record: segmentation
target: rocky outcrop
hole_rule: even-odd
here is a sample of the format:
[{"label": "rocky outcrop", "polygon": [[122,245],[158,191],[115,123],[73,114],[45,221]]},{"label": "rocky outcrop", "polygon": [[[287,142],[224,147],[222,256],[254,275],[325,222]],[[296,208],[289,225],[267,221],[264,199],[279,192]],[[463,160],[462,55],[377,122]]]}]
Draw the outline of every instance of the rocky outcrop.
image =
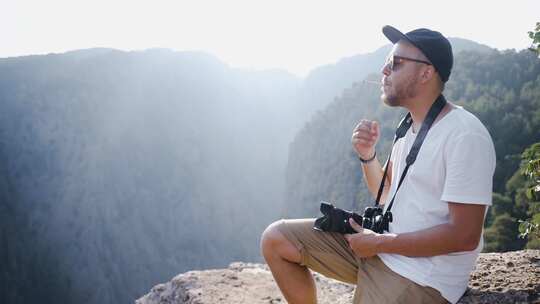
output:
[{"label": "rocky outcrop", "polygon": [[[267,265],[236,262],[225,269],[186,272],[175,277],[169,282],[157,285],[146,295],[137,300],[135,304],[198,304],[225,303],[244,304],[263,303],[267,304],[286,303],[273,279]],[[459,303],[463,304],[530,303],[540,303],[540,250],[526,250],[521,251],[502,253],[485,253],[480,255],[475,271],[471,275],[468,290]],[[355,286],[346,284],[314,274],[317,283],[319,303],[332,303],[339,304],[352,303],[352,297]]]},{"label": "rocky outcrop", "polygon": [[465,295],[459,302],[463,304],[492,303],[540,303],[540,250],[525,250],[505,253],[488,253],[480,254],[475,270],[471,275],[469,283],[469,288]]}]

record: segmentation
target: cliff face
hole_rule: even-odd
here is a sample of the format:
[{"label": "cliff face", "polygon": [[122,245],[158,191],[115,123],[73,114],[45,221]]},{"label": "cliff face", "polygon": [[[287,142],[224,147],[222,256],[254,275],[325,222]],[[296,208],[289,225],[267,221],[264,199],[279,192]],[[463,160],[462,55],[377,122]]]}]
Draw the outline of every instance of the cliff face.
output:
[{"label": "cliff face", "polygon": [[[242,304],[260,303],[273,304],[286,302],[282,296],[266,265],[245,263],[233,263],[226,269],[222,269],[186,272],[175,277],[169,282],[157,285],[146,295],[135,301],[136,304],[195,304],[228,303]],[[540,250],[525,250],[521,251],[502,253],[490,253],[480,254],[475,271],[471,275],[468,290],[465,295],[458,303],[463,304],[526,303],[540,303]],[[319,303],[334,303],[339,304],[352,303],[352,297],[354,290],[354,286],[323,277],[315,273]]]}]

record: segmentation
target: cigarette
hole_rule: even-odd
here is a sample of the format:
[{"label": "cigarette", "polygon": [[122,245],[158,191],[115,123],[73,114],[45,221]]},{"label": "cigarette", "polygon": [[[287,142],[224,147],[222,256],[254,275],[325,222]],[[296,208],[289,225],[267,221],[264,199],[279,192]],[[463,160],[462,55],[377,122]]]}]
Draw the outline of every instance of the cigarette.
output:
[{"label": "cigarette", "polygon": [[365,80],[361,81],[364,83],[374,84],[377,85],[381,85],[381,83],[377,81]]}]

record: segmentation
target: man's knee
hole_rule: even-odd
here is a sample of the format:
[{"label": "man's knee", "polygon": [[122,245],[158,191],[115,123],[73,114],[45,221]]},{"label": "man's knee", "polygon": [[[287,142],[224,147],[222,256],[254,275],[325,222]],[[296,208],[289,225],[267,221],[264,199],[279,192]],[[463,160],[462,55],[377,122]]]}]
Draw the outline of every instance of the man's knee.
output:
[{"label": "man's knee", "polygon": [[276,221],[267,227],[262,234],[261,239],[261,250],[264,257],[271,251],[275,251],[275,248],[280,245],[278,244],[283,241],[283,236],[277,227],[280,223],[280,221]]},{"label": "man's knee", "polygon": [[264,231],[261,237],[261,252],[266,261],[276,256],[292,262],[300,263],[301,255],[299,251],[279,230],[277,226],[280,225],[281,221],[276,221],[268,226]]}]

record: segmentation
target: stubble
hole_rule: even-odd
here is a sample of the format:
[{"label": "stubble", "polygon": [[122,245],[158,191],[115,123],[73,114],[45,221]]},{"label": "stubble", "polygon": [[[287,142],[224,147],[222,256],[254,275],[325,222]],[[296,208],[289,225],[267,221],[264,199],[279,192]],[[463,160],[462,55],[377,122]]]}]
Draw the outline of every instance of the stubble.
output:
[{"label": "stubble", "polygon": [[414,74],[400,83],[394,84],[390,83],[381,96],[384,103],[392,107],[399,106],[403,105],[403,101],[413,98],[417,95],[416,84],[418,80],[418,76]]}]

